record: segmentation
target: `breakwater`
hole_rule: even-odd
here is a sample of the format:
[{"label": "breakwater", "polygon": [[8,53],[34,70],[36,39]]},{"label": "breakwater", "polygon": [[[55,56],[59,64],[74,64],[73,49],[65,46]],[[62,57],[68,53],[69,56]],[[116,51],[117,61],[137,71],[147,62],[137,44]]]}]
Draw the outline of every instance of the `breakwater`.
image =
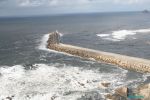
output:
[{"label": "breakwater", "polygon": [[77,56],[82,57],[87,59],[87,58],[91,59],[90,58],[94,59],[98,61],[101,61],[112,64],[117,65],[122,68],[135,71],[145,73],[150,73],[150,60],[140,58],[132,57],[124,55],[123,55],[112,53],[100,51],[95,50],[81,47],[69,45],[68,44],[64,44],[60,43],[60,37],[58,32],[52,32],[54,33],[50,33],[49,36],[48,43],[47,47],[50,49],[58,51],[63,52]]}]

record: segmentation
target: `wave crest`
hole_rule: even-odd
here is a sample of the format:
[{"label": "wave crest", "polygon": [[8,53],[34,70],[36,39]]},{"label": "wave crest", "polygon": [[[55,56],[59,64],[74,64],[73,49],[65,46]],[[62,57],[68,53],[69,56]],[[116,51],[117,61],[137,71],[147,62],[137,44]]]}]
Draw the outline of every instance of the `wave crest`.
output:
[{"label": "wave crest", "polygon": [[[114,31],[110,34],[98,34],[96,35],[104,39],[114,41],[121,41],[125,40],[128,36],[132,36],[138,33],[146,33],[150,32],[150,29],[141,29],[137,30],[122,30]],[[135,39],[134,36],[133,39]]]}]

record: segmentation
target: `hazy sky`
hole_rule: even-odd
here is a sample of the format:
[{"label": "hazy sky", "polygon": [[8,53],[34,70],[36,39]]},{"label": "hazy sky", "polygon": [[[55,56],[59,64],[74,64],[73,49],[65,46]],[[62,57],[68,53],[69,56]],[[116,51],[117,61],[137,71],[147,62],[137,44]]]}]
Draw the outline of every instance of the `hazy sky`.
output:
[{"label": "hazy sky", "polygon": [[0,16],[20,16],[37,15],[54,14],[73,13],[92,12],[102,12],[127,11],[134,11],[146,9],[150,9],[150,0],[0,0]]}]

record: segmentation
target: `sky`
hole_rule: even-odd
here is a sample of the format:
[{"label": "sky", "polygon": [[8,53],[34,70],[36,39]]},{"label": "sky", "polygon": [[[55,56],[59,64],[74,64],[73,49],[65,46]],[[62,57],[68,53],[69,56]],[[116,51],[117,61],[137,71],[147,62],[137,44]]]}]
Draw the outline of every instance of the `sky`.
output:
[{"label": "sky", "polygon": [[79,13],[98,12],[111,12],[130,11],[141,11],[145,9],[150,9],[150,0],[0,0],[0,17],[6,16],[10,17],[11,16],[24,16],[43,15],[53,15],[58,14],[75,13]]}]

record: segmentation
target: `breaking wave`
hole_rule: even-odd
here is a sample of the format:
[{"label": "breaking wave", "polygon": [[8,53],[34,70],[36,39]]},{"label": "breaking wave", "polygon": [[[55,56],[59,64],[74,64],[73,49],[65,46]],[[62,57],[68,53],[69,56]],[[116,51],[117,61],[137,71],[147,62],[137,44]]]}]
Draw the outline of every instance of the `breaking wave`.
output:
[{"label": "breaking wave", "polygon": [[[70,56],[74,56],[73,55],[66,53],[57,51],[50,49],[47,48],[47,42],[49,38],[49,34],[47,34],[43,35],[43,36],[38,47],[39,50],[48,51],[46,52],[51,52],[55,53],[62,54]],[[62,38],[63,34],[61,33],[59,33]]]},{"label": "breaking wave", "polygon": [[[125,40],[128,36],[132,36],[138,33],[149,33],[150,31],[150,29],[141,29],[137,30],[122,30],[114,31],[110,34],[98,34],[96,35],[104,39],[114,41],[120,41]],[[134,37],[131,38],[136,39]]]},{"label": "breaking wave", "polygon": [[[34,64],[30,70],[26,70],[23,65],[17,65],[9,67],[10,66],[1,66],[0,69],[0,100],[8,98],[9,97],[14,99],[12,100],[49,100],[53,98],[55,98],[55,100],[77,100],[77,98],[80,98],[86,93],[94,90],[99,91],[100,94],[103,94],[107,91],[104,91],[102,87],[101,88],[100,83],[104,81],[112,83],[111,84],[110,89],[115,88],[122,85],[128,84],[128,82],[126,82],[126,77],[127,71],[123,69],[117,69],[119,70],[111,73],[101,73],[95,69],[96,70],[90,70],[85,68],[69,66],[61,64],[53,64],[49,65],[43,64]],[[131,81],[139,81],[139,79],[135,79]],[[122,74],[119,73],[122,72]]]},{"label": "breaking wave", "polygon": [[[41,38],[40,45],[39,44],[38,49],[45,51],[58,53],[62,53],[54,50],[52,50],[47,48],[47,42],[49,38],[49,34],[45,34],[44,36],[43,34],[42,40]],[[62,38],[63,34],[61,33],[59,33]],[[63,54],[64,54],[64,53],[63,52]],[[68,55],[69,55],[69,54],[68,53]]]},{"label": "breaking wave", "polygon": [[42,38],[40,42],[41,42],[38,48],[41,50],[44,50],[49,51],[49,49],[47,49],[46,45],[47,47],[47,43],[49,36],[49,34],[45,34]]}]

